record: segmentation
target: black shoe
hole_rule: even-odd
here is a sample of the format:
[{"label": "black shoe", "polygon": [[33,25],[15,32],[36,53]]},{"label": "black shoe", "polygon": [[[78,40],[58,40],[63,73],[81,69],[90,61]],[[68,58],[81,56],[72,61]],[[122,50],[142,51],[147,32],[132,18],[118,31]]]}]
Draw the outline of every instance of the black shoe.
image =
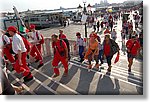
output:
[{"label": "black shoe", "polygon": [[110,66],[107,70],[107,72],[111,72],[111,68]]},{"label": "black shoe", "polygon": [[44,64],[42,63],[38,65],[38,68],[42,67]]},{"label": "black shoe", "polygon": [[27,59],[30,59],[29,55],[27,55]]},{"label": "black shoe", "polygon": [[35,63],[39,62],[39,60],[38,58],[35,62]]},{"label": "black shoe", "polygon": [[85,60],[81,60],[79,62],[81,63]]},{"label": "black shoe", "polygon": [[131,69],[128,69],[128,72],[131,72]]},{"label": "black shoe", "polygon": [[33,76],[29,78],[28,77],[24,77],[24,82],[28,82],[32,80],[33,80]]},{"label": "black shoe", "polygon": [[26,82],[27,82],[32,80],[33,78],[33,76],[29,78],[29,77],[31,74],[31,72],[29,72],[29,74],[23,78],[25,83]]},{"label": "black shoe", "polygon": [[30,63],[27,63],[27,66],[30,67],[31,66]]}]

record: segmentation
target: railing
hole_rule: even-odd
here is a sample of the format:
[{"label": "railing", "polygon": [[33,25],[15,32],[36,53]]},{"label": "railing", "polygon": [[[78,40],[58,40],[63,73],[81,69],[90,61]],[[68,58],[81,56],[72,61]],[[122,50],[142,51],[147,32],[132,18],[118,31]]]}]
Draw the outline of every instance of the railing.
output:
[{"label": "railing", "polygon": [[[52,46],[52,42],[51,38],[47,37],[45,37],[44,40],[45,41],[43,45],[42,46],[42,56],[44,57],[48,56],[52,56],[53,55]],[[78,50],[79,49],[75,48],[75,45],[76,41],[70,40],[69,39],[70,49],[70,53],[72,56],[76,56],[78,54]],[[32,41],[31,42],[32,44]]]}]

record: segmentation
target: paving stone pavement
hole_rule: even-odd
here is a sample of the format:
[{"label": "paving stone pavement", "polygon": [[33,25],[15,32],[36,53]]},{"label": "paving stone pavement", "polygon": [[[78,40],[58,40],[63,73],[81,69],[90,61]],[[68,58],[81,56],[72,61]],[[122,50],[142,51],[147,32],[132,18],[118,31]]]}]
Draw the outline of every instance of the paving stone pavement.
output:
[{"label": "paving stone pavement", "polygon": [[[131,73],[128,73],[127,62],[127,58],[125,54],[124,56],[123,50],[120,50],[121,54],[119,62],[115,64],[113,63],[112,64],[112,72],[110,73],[107,72],[107,64],[105,63],[98,69],[93,68],[92,70],[88,70],[87,67],[88,66],[86,62],[82,64],[77,61],[79,60],[77,56],[72,56],[71,60],[69,63],[69,74],[66,78],[63,74],[63,70],[64,71],[63,67],[60,63],[60,69],[59,67],[61,74],[56,78],[52,78],[53,74],[53,70],[52,67],[51,62],[53,58],[54,57],[50,56],[44,58],[44,62],[45,64],[41,68],[37,69],[37,65],[33,62],[30,67],[34,78],[32,81],[25,83],[24,84],[23,79],[21,75],[16,73],[15,71],[8,71],[8,76],[11,83],[18,86],[21,85],[26,89],[20,94],[42,95],[40,94],[49,95],[69,94],[73,95],[96,94],[102,95],[100,94],[106,95],[104,94],[128,95],[126,94],[142,95],[143,93],[143,72],[142,59],[135,59],[134,62]],[[67,34],[67,38],[71,40],[75,40],[76,38],[75,34],[78,30],[84,37],[84,25],[74,24],[72,24],[68,27],[64,28],[60,27],[54,28],[49,28],[41,30],[41,31],[45,37],[50,37],[50,35],[54,33],[58,33],[59,28],[60,29],[64,29],[64,33]],[[120,34],[122,22],[119,19],[115,28],[117,32],[117,40],[116,40],[120,47],[120,48],[124,47],[122,45],[121,34]],[[92,28],[88,28],[88,35],[92,30]],[[114,55],[112,62],[115,62],[114,61],[116,55]],[[103,34],[100,34],[101,38],[103,39]],[[141,28],[138,28],[139,31],[141,31]],[[93,64],[96,62],[92,62]]]}]

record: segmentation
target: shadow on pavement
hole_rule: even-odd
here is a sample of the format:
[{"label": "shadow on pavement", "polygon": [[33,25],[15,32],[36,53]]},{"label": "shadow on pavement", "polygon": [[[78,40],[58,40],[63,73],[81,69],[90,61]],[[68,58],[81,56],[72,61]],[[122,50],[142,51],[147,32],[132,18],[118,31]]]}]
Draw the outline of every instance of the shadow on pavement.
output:
[{"label": "shadow on pavement", "polygon": [[120,93],[119,88],[120,90],[120,87],[118,79],[114,79],[115,83],[115,86],[114,83],[113,84],[112,80],[109,76],[105,76],[105,74],[101,79],[100,78],[97,86],[96,93],[94,94],[99,95],[119,95]]},{"label": "shadow on pavement", "polygon": [[[89,94],[90,84],[92,81],[95,73],[93,72],[88,72],[88,70],[82,69],[80,67],[80,74],[78,86],[77,85],[76,91],[77,91],[82,94],[85,95]],[[91,93],[90,92],[90,94],[91,94]]]}]

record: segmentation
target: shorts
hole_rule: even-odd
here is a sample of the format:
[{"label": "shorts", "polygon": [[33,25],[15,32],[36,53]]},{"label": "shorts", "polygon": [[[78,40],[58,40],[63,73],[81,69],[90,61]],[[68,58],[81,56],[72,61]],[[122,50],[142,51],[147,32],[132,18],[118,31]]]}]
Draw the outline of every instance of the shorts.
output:
[{"label": "shorts", "polygon": [[127,55],[128,59],[131,58],[136,58],[136,56],[131,54],[132,53],[128,53],[127,51]]}]

